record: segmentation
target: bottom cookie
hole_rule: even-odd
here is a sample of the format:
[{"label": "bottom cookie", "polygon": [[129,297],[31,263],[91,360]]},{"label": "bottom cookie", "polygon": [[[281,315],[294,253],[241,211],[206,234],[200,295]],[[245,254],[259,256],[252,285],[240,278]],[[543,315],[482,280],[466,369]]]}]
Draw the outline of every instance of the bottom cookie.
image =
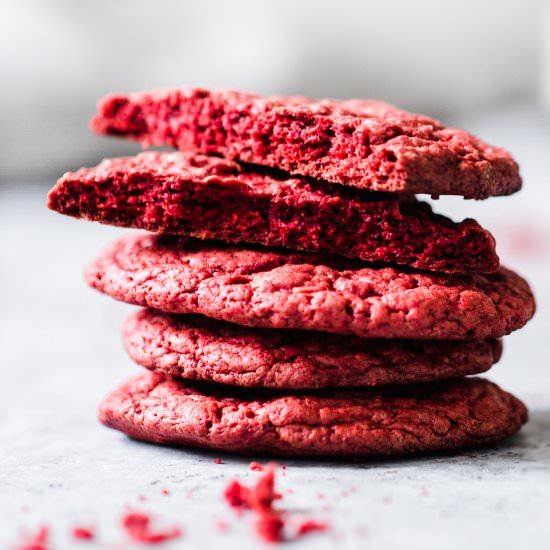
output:
[{"label": "bottom cookie", "polygon": [[365,389],[293,394],[257,390],[253,391],[210,384],[191,383],[153,373],[144,373],[126,383],[110,395],[100,407],[100,419],[105,425],[119,430],[134,438],[153,442],[218,450],[243,454],[255,453],[292,456],[355,456],[408,455],[424,452],[454,450],[499,441],[515,433],[527,420],[527,410],[521,401],[487,380],[472,378],[410,386],[393,387],[382,390]]},{"label": "bottom cookie", "polygon": [[316,389],[334,387],[372,386],[426,382],[480,373],[490,368],[500,358],[502,343],[497,340],[441,341],[396,340],[372,340],[349,336],[306,331],[258,329],[240,326],[195,315],[172,315],[153,310],[141,310],[131,315],[125,323],[123,334],[125,346],[132,359],[150,370],[187,379],[209,381],[240,386],[285,389]]}]

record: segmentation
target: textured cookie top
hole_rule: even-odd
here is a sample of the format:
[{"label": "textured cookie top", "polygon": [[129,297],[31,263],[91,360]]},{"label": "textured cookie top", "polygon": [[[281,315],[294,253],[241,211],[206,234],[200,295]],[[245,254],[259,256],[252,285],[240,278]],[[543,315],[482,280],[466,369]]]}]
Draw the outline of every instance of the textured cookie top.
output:
[{"label": "textured cookie top", "polygon": [[513,193],[521,188],[521,180],[517,165],[505,150],[491,146],[464,131],[445,127],[439,122],[428,117],[405,112],[380,101],[358,100],[341,101],[333,100],[316,101],[301,97],[262,97],[233,91],[210,91],[198,89],[177,89],[108,96],[102,100],[91,126],[98,133],[130,137],[147,145],[174,146],[184,151],[191,150],[285,170],[292,173],[375,191],[462,195],[469,198],[482,198]]},{"label": "textured cookie top", "polygon": [[123,238],[107,249],[87,270],[86,277],[90,285],[120,300],[173,313],[197,313],[243,325],[273,328],[307,329],[377,338],[472,339],[497,338],[523,326],[534,313],[534,299],[527,283],[515,273],[503,268],[493,275],[470,274],[449,275],[408,272],[390,268],[375,269],[360,262],[310,254],[303,254],[165,236],[140,235]]},{"label": "textured cookie top", "polygon": [[301,178],[291,178],[275,173],[243,166],[220,158],[194,154],[149,152],[132,157],[105,160],[96,167],[65,174],[48,195],[48,206],[64,214],[117,225],[167,233],[283,247],[300,250],[338,254],[367,261],[399,264],[427,270],[449,272],[473,271],[495,272],[499,264],[493,237],[473,220],[455,223],[447,218],[432,213],[430,206],[410,198],[400,200],[393,194],[380,194],[360,191]]},{"label": "textured cookie top", "polygon": [[124,344],[131,358],[141,365],[154,371],[187,379],[210,381],[240,386],[291,389],[372,386],[425,382],[483,372],[499,359],[502,346],[498,340],[444,341],[378,340],[306,331],[271,330],[244,327],[200,316],[167,314],[153,310],[140,310],[129,317],[124,326]]},{"label": "textured cookie top", "polygon": [[459,379],[447,382],[396,387],[383,390],[342,390],[323,393],[283,394],[258,393],[213,385],[196,385],[154,374],[146,373],[126,383],[107,398],[100,408],[100,421],[134,437],[151,441],[203,447],[241,453],[260,452],[291,455],[383,455],[454,449],[496,441],[512,434],[527,420],[527,410],[520,401],[494,384],[482,379]]}]

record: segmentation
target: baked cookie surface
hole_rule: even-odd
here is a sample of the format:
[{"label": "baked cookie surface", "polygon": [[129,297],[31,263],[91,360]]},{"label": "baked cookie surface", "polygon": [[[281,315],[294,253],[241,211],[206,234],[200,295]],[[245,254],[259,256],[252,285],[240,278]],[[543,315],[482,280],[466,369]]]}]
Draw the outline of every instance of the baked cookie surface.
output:
[{"label": "baked cookie surface", "polygon": [[155,372],[188,379],[215,382],[245,387],[261,387],[278,389],[308,389],[338,387],[371,386],[425,382],[479,373],[487,370],[500,358],[502,345],[498,340],[444,341],[376,340],[307,331],[279,331],[244,327],[193,315],[172,315],[152,310],[141,310],[132,314],[124,324],[123,340],[130,357],[139,364]]},{"label": "baked cookie surface", "polygon": [[524,325],[534,313],[535,301],[528,284],[517,274],[504,268],[491,275],[471,274],[449,275],[368,267],[362,262],[336,259],[325,256],[211,242],[171,236],[138,235],[122,238],[104,251],[86,270],[86,279],[91,286],[119,300],[171,313],[194,313],[247,326],[283,329],[300,329],[356,335],[360,337],[453,340],[498,338]]},{"label": "baked cookie surface", "polygon": [[409,455],[423,452],[455,450],[499,441],[515,433],[527,421],[527,410],[519,400],[494,384],[480,378],[470,378],[429,384],[395,387],[385,390],[348,390],[287,395],[283,393],[240,391],[236,388],[216,385],[194,384],[152,373],[146,373],[127,382],[109,396],[100,407],[100,421],[137,439],[160,443],[220,450],[238,453],[259,453],[294,456],[354,456]]},{"label": "baked cookie surface", "polygon": [[93,130],[99,133],[133,138],[145,145],[171,146],[179,149],[221,156],[233,160],[278,168],[291,173],[374,191],[462,195],[469,198],[482,198],[513,193],[521,188],[521,180],[517,164],[505,150],[491,146],[462,130],[444,127],[440,122],[426,116],[409,113],[381,101],[365,100],[330,100],[316,101],[302,97],[262,97],[228,90],[176,89],[108,96],[99,103],[97,114],[91,124]]}]

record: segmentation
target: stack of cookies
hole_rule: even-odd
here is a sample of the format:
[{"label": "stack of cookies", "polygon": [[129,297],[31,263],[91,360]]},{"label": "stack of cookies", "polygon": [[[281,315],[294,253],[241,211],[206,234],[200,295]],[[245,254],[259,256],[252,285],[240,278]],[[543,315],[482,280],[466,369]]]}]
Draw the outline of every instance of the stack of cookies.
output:
[{"label": "stack of cookies", "polygon": [[448,450],[498,441],[516,432],[527,419],[527,409],[518,399],[483,378],[465,377],[488,370],[501,357],[501,337],[525,325],[536,309],[530,288],[519,275],[500,266],[493,237],[471,218],[456,224],[414,196],[452,194],[475,200],[512,193],[522,186],[517,166],[506,151],[488,145],[463,131],[443,127],[439,122],[376,101],[314,101],[304,98],[263,98],[238,92],[185,89],[111,96],[102,101],[91,126],[97,133],[129,137],[145,145],[176,147],[180,152],[145,152],[134,157],[105,160],[96,167],[65,174],[50,193],[48,207],[71,216],[149,232],[123,238],[104,251],[85,272],[89,285],[116,299],[144,307],[129,318],[122,334],[130,357],[147,370],[112,393],[100,407],[101,422],[140,440],[245,453],[289,455],[374,456]]}]

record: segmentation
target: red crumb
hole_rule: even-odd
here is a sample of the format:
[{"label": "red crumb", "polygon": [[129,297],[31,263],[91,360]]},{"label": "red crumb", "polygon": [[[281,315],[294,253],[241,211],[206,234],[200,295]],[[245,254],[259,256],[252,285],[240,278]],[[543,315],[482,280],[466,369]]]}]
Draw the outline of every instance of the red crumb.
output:
[{"label": "red crumb", "polygon": [[185,495],[187,499],[192,499],[193,497],[193,490],[190,489],[186,491]]},{"label": "red crumb", "polygon": [[262,464],[252,461],[249,466],[251,471],[264,471],[265,467]]},{"label": "red crumb", "polygon": [[13,550],[48,550],[48,546],[49,530],[47,526],[42,526],[35,535],[31,536],[27,541],[20,545]]},{"label": "red crumb", "polygon": [[169,495],[170,493],[171,492],[167,489],[162,489],[161,493],[164,495]]},{"label": "red crumb", "polygon": [[426,488],[424,487],[423,487],[420,492],[420,495],[424,497],[429,495],[427,494],[429,494]]},{"label": "red crumb", "polygon": [[178,538],[183,534],[179,527],[174,527],[161,531],[152,531],[150,526],[151,518],[146,514],[137,512],[133,512],[125,515],[122,520],[122,525],[129,537],[137,542],[149,544],[157,544]]},{"label": "red crumb", "polygon": [[72,535],[73,539],[78,540],[94,540],[95,536],[95,531],[92,527],[75,526],[72,530]]},{"label": "red crumb", "polygon": [[324,500],[325,496],[322,492],[318,492],[317,494],[317,498],[320,500]]},{"label": "red crumb", "polygon": [[309,519],[311,520],[306,520],[299,525],[297,532],[299,536],[302,536],[312,532],[323,532],[329,529],[329,525],[324,522],[319,522]]},{"label": "red crumb", "polygon": [[236,480],[232,480],[226,487],[224,493],[224,497],[228,504],[233,508],[239,509],[250,508],[250,489],[244,486]]},{"label": "red crumb", "polygon": [[275,472],[275,467],[271,465],[267,465],[267,470],[258,480],[254,486],[250,488],[243,485],[236,480],[231,481],[227,486],[224,492],[224,497],[230,506],[240,511],[247,509],[251,509],[256,515],[255,530],[262,539],[267,542],[278,542],[282,540],[282,531],[284,526],[284,522],[281,517],[281,513],[272,507],[274,500],[281,498],[281,495],[274,490]]},{"label": "red crumb", "polygon": [[274,491],[275,475],[275,470],[273,467],[269,467],[265,474],[260,477],[250,493],[250,507],[254,509],[271,510],[273,501],[280,498],[280,495]]},{"label": "red crumb", "polygon": [[226,521],[222,520],[217,520],[215,525],[216,525],[217,530],[221,532],[222,533],[226,533],[230,530],[230,526],[229,525]]},{"label": "red crumb", "polygon": [[[287,522],[292,522],[292,517],[285,521],[286,513],[273,507],[273,502],[282,498],[281,493],[275,491],[275,479],[276,465],[270,463],[266,467],[259,465],[265,472],[252,487],[246,487],[236,480],[231,481],[225,488],[224,497],[230,506],[240,512],[244,510],[251,510],[255,515],[255,530],[261,539],[270,543],[280,542],[284,540],[283,531]],[[306,520],[299,525],[296,536],[301,536],[314,531],[324,531],[328,529],[328,524],[310,520]],[[251,469],[258,470],[256,463],[251,463]],[[288,493],[295,492],[289,488]]]},{"label": "red crumb", "polygon": [[283,541],[283,534],[284,522],[278,511],[272,509],[268,510],[262,510],[258,515],[255,526],[256,531],[258,534],[265,542],[274,543]]},{"label": "red crumb", "polygon": [[143,495],[139,495],[138,498],[138,500],[142,501],[146,501],[147,500],[145,496]]},{"label": "red crumb", "polygon": [[284,465],[281,465],[281,469],[284,470],[286,470],[287,466],[286,468],[286,465],[282,464]]},{"label": "red crumb", "polygon": [[282,498],[281,494],[274,491],[274,477],[275,473],[274,468],[270,467],[263,476],[259,478],[255,486],[251,488],[242,485],[239,481],[235,480],[231,481],[226,487],[224,494],[225,499],[231,507],[243,509],[266,510],[271,508],[273,501]]},{"label": "red crumb", "polygon": [[295,491],[291,488],[287,489],[286,493],[289,494],[293,494],[294,492]]},{"label": "red crumb", "polygon": [[389,496],[385,496],[382,500],[382,503],[386,505],[390,504],[391,502],[391,498]]},{"label": "red crumb", "polygon": [[220,459],[222,458],[215,458],[214,463],[220,465],[218,464],[223,464],[222,460]]}]

